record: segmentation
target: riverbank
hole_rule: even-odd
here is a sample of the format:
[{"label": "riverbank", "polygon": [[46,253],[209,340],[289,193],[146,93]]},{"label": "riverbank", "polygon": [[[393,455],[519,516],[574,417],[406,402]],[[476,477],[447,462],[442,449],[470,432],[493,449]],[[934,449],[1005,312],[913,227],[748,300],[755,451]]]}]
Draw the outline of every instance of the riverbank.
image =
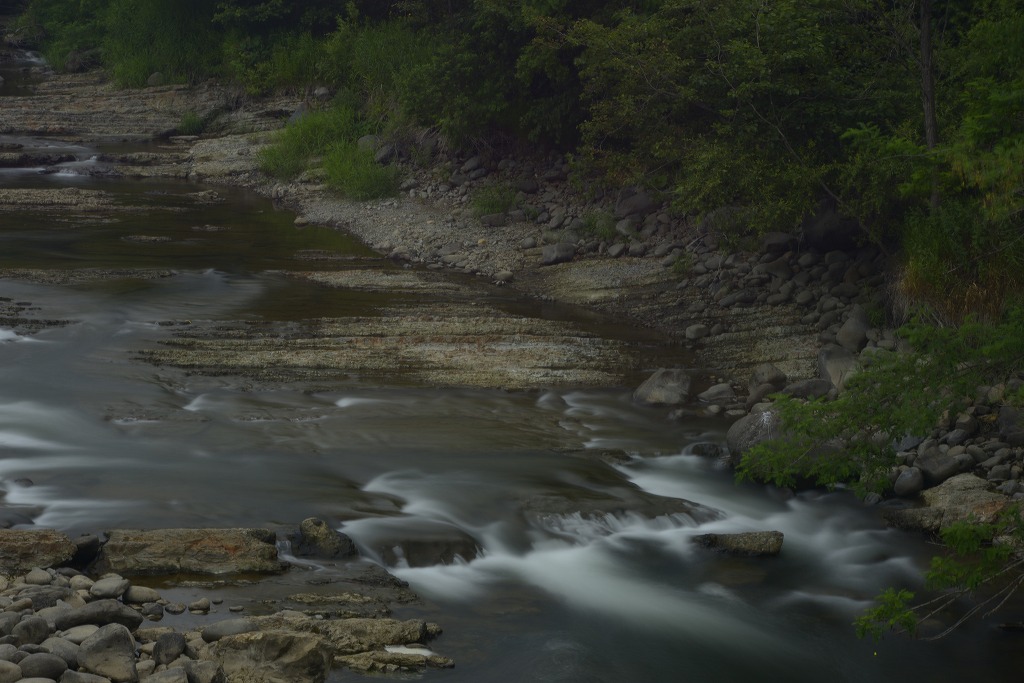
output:
[{"label": "riverbank", "polygon": [[[885,259],[874,250],[855,248],[842,233],[771,235],[746,249],[722,247],[727,237],[712,225],[679,220],[641,191],[590,201],[574,191],[563,161],[459,154],[438,157],[427,167],[399,162],[405,189],[402,197],[356,204],[332,196],[313,173],[285,185],[259,173],[255,153],[302,103],[292,96],[253,101],[212,83],[197,87],[162,86],[116,95],[94,74],[83,77],[53,77],[38,86],[36,94],[13,107],[4,122],[8,135],[47,135],[100,151],[95,164],[99,172],[138,178],[176,178],[255,190],[296,214],[295,227],[324,226],[345,230],[407,269],[375,275],[365,282],[335,281],[318,274],[295,272],[292,276],[323,280],[332,286],[392,287],[397,279],[410,292],[430,296],[432,286],[452,287],[438,272],[451,272],[475,285],[465,290],[467,308],[426,310],[416,304],[403,316],[418,315],[427,326],[395,335],[397,327],[369,331],[365,345],[377,352],[367,360],[385,366],[414,339],[423,340],[427,383],[529,389],[558,384],[616,385],[624,375],[607,371],[627,358],[630,349],[618,347],[590,368],[580,361],[600,356],[578,331],[526,329],[516,320],[493,335],[480,335],[480,324],[498,316],[473,316],[480,288],[518,291],[540,300],[583,306],[609,314],[623,324],[641,326],[670,339],[695,360],[685,369],[712,393],[683,392],[679,410],[742,417],[771,389],[812,397],[836,391],[861,354],[897,347],[899,341],[884,325]],[[219,327],[183,329],[169,349],[150,355],[151,362],[201,373],[235,372],[265,381],[292,381],[296,374],[281,375],[282,360],[294,356],[295,345],[279,334],[280,348],[271,348],[245,330]],[[981,442],[950,444],[942,431],[916,455],[947,455],[957,467],[944,469],[948,477],[983,466],[994,456],[1008,466],[1003,481],[1015,481],[1012,463],[1020,461],[1020,448],[982,434],[980,429],[966,437]],[[505,360],[504,373],[452,373],[452,360],[501,339],[512,340],[518,350],[549,333],[572,341],[537,345],[532,356],[477,356],[477,366]],[[82,194],[36,201],[14,191],[2,191],[0,207],[50,207],[61,214],[112,211],[101,195]],[[504,214],[476,218],[471,208],[474,193],[496,181],[519,189],[521,207]],[[308,358],[296,358],[296,372],[319,371],[308,359],[325,357],[332,339],[357,337],[352,329],[325,326]],[[177,124],[191,111],[211,120],[209,132],[200,138],[174,135]],[[599,211],[614,218],[614,235],[588,234],[587,216]],[[60,161],[15,151],[17,164],[38,163],[45,171]],[[564,356],[569,373],[552,373],[546,359]],[[349,367],[354,361],[337,355],[327,366]],[[436,340],[457,338],[459,343],[439,348]],[[914,468],[917,458],[903,457],[905,471]],[[835,361],[822,370],[822,349]],[[380,338],[388,338],[395,345],[381,348]],[[960,458],[972,445],[971,462]],[[35,278],[23,271],[5,276]],[[240,362],[225,362],[229,351]],[[778,374],[759,373],[768,365]]]},{"label": "riverbank", "polygon": [[[139,178],[177,178],[256,191],[296,214],[295,226],[325,226],[350,233],[381,255],[414,269],[400,278],[382,272],[357,283],[316,273],[292,273],[331,286],[375,289],[395,287],[427,296],[439,284],[432,271],[452,272],[535,298],[599,311],[626,325],[638,325],[664,337],[692,358],[688,372],[697,387],[714,391],[681,399],[686,408],[741,418],[773,390],[804,398],[836,394],[864,356],[900,345],[887,320],[887,257],[872,247],[858,247],[854,229],[825,208],[798,233],[776,233],[739,243],[713,220],[698,222],[671,214],[668,206],[637,187],[588,199],[572,180],[572,169],[561,159],[449,151],[425,134],[417,140],[420,150],[395,148],[387,139],[366,141],[386,152],[380,159],[398,166],[403,192],[399,197],[355,203],[334,195],[313,171],[288,184],[262,174],[256,155],[291,116],[318,103],[293,95],[249,99],[234,88],[210,82],[191,87],[174,85],[116,91],[98,71],[86,74],[45,76],[30,97],[8,97],[2,133],[13,136],[47,135],[67,143],[101,148],[92,172]],[[396,349],[378,349],[381,363],[402,349],[415,349],[417,339],[457,339],[456,345],[423,347],[425,355],[409,362],[423,366],[426,380],[518,389],[568,383],[608,385],[644,368],[621,347],[596,354],[586,334],[523,329],[521,321],[467,309],[438,311],[426,328],[420,320],[407,331],[392,320],[388,334]],[[227,369],[262,376],[287,350],[239,347],[239,334],[224,342],[233,349],[230,359],[219,349],[225,331],[185,331],[176,347],[152,356],[154,362],[222,372]],[[110,203],[102,193],[68,190],[62,195],[0,189],[0,210],[25,207],[95,215]],[[485,321],[521,351],[516,362],[482,357],[458,370],[444,361],[463,349],[481,349],[482,337],[471,329]],[[970,433],[986,456],[943,469],[947,476],[920,476],[921,488],[990,461],[997,451],[1013,473],[995,483],[1019,480],[1020,453],[1004,441]],[[475,195],[493,186],[516,190],[516,204],[504,213],[480,216],[472,209]],[[940,452],[928,442],[921,454],[955,457],[973,443],[945,444],[952,425],[931,437],[946,448]],[[54,166],[53,154],[36,159],[23,149],[13,149],[7,164]],[[202,137],[174,134],[186,114],[209,122]],[[326,341],[342,331],[319,332],[315,353],[335,354]],[[565,372],[544,366],[551,354],[566,359]],[[595,215],[605,220],[605,231],[594,230]],[[991,404],[973,407],[980,416],[990,413]],[[216,197],[197,193],[196,201],[217,201]],[[900,487],[911,498],[921,489]],[[737,456],[747,445],[732,441]],[[332,365],[346,367],[345,355]],[[915,458],[902,457],[906,469]]]}]

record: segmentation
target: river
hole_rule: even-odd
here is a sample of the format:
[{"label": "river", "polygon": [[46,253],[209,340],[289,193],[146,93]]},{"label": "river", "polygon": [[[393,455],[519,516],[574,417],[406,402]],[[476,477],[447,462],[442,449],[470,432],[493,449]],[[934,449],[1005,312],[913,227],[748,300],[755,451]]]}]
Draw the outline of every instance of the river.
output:
[{"label": "river", "polygon": [[[396,614],[428,618],[446,627],[434,649],[457,660],[455,670],[423,673],[431,681],[633,681],[906,681],[1012,680],[1019,641],[982,622],[937,643],[890,638],[878,643],[855,638],[851,622],[882,588],[914,581],[933,549],[919,537],[883,527],[876,514],[846,494],[814,492],[791,496],[760,486],[736,483],[716,459],[699,454],[723,442],[725,423],[708,417],[667,420],[666,411],[633,405],[629,385],[543,388],[523,391],[439,387],[394,371],[319,380],[266,382],[231,374],[197,374],[144,361],[145,352],[171,339],[181,325],[240,320],[270,325],[374,314],[411,295],[330,289],[283,276],[288,269],[398,269],[337,230],[293,227],[293,217],[242,191],[216,189],[223,202],[196,202],[201,187],[189,183],[115,180],[94,176],[96,150],[36,140],[16,141],[76,156],[54,169],[0,169],[0,188],[102,190],[131,212],[100,212],[87,221],[50,211],[0,211],[0,269],[33,268],[55,276],[0,279],[0,294],[22,322],[0,327],[0,477],[9,521],[82,533],[119,527],[292,526],[310,515],[328,520],[354,539],[363,555],[411,583],[425,604],[399,607]],[[577,325],[626,344],[653,347],[652,338],[583,312],[520,301],[487,285],[474,295],[520,315]],[[695,534],[765,529],[785,532],[784,550],[778,558],[727,558],[693,546]],[[593,500],[656,500],[655,495],[697,503],[689,514],[579,514]],[[101,268],[115,277],[67,280],[59,274]],[[677,348],[644,348],[648,362],[681,356]],[[358,678],[340,670],[332,681]]]}]

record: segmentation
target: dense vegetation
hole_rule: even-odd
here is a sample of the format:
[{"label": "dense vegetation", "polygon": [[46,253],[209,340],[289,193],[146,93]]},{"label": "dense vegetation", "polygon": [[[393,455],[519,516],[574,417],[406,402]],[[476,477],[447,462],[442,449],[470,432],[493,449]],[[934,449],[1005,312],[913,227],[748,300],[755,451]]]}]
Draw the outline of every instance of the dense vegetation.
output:
[{"label": "dense vegetation", "polygon": [[929,303],[938,317],[954,320],[979,310],[997,318],[1008,296],[1018,291],[1024,248],[1021,235],[1024,146],[1024,5],[1021,0],[886,0],[349,0],[31,0],[18,28],[43,46],[52,63],[74,67],[97,59],[125,86],[142,86],[153,71],[180,82],[215,75],[240,81],[250,92],[332,86],[340,106],[356,111],[360,131],[398,135],[414,126],[436,127],[454,144],[513,139],[553,146],[571,154],[581,174],[612,186],[637,183],[664,194],[682,214],[718,217],[723,229],[792,229],[824,201],[861,222],[865,238],[905,253],[902,286],[908,297]]},{"label": "dense vegetation", "polygon": [[51,63],[73,69],[99,62],[124,86],[143,86],[153,71],[180,82],[213,76],[232,79],[254,94],[281,88],[310,93],[315,86],[330,86],[333,103],[287,129],[262,158],[266,170],[285,177],[300,173],[317,157],[330,183],[358,198],[392,189],[395,178],[355,144],[366,133],[401,142],[423,128],[439,132],[453,147],[527,141],[566,153],[590,187],[640,185],[669,199],[676,211],[734,233],[793,229],[824,204],[862,225],[862,238],[898,256],[893,299],[897,320],[918,312],[917,354],[881,356],[832,404],[784,405],[792,431],[801,426],[802,440],[755,454],[743,471],[760,478],[790,482],[796,455],[841,436],[852,447],[812,477],[825,484],[854,479],[869,487],[885,476],[891,454],[882,437],[928,428],[952,399],[970,393],[970,382],[997,381],[1019,368],[1024,327],[1019,301],[1024,256],[1024,0],[516,0],[30,0],[16,30],[43,48]]}]

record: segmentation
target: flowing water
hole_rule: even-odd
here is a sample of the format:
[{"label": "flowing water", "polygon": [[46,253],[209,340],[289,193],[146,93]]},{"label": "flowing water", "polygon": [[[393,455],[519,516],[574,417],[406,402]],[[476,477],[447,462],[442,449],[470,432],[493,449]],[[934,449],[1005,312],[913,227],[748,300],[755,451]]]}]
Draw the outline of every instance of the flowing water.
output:
[{"label": "flowing water", "polygon": [[[280,270],[314,267],[297,254],[333,253],[330,268],[386,267],[376,256],[335,230],[293,228],[290,216],[243,192],[219,190],[227,202],[198,204],[193,184],[103,180],[82,170],[96,170],[95,150],[72,149],[77,159],[56,169],[7,170],[0,175],[0,187],[105,189],[122,204],[145,207],[101,220],[70,222],[52,213],[0,213],[0,268],[153,270],[163,276],[46,284],[0,279],[0,297],[30,307],[25,315],[67,322],[34,330],[0,326],[0,478],[10,519],[79,533],[118,527],[237,526],[288,527],[311,515],[336,521],[370,559],[386,565],[424,597],[427,605],[402,608],[397,614],[438,620],[446,630],[434,648],[458,662],[455,670],[426,672],[421,678],[440,681],[795,681],[1012,680],[1018,642],[987,624],[971,626],[941,644],[889,639],[878,644],[856,640],[850,622],[884,586],[913,580],[931,550],[919,537],[884,528],[874,514],[843,493],[784,496],[759,486],[737,485],[715,459],[697,454],[723,441],[724,423],[703,417],[670,422],[663,411],[633,406],[627,386],[521,392],[432,388],[394,378],[384,382],[356,377],[329,385],[264,385],[237,377],[204,377],[143,363],[136,355],[174,334],[167,321],[230,320],[286,321],[325,316],[370,315],[393,300],[387,295],[331,290],[280,276]],[[773,559],[726,558],[694,547],[694,534],[765,529],[785,532],[784,552]],[[640,345],[652,339],[580,312],[545,308],[481,288],[478,294],[520,314],[566,320]],[[662,515],[573,513],[573,503],[647,495],[692,501],[700,507]],[[168,241],[124,239],[139,234]],[[336,671],[337,681],[357,677]]]}]

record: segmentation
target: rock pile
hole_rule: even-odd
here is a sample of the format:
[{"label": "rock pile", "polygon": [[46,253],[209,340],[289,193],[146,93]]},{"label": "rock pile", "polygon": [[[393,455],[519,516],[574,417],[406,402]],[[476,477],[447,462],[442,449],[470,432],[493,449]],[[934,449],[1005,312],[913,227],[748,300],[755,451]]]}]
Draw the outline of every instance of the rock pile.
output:
[{"label": "rock pile", "polygon": [[[113,572],[92,576],[65,565],[82,547],[56,531],[5,531],[0,534],[0,558],[8,575],[0,579],[0,682],[121,683],[225,683],[233,681],[322,682],[332,668],[341,666],[363,672],[395,672],[454,666],[451,660],[432,653],[425,644],[441,633],[439,626],[421,621],[359,616],[326,619],[323,610],[284,610],[261,616],[236,617],[204,624],[195,620],[210,613],[221,600],[204,597],[187,604],[170,602],[158,591]],[[114,549],[92,566],[122,566],[134,555],[132,567],[150,574],[187,571],[282,571],[282,564],[274,558],[268,563],[259,534],[251,530],[172,530],[165,532],[110,532]],[[324,552],[332,560],[351,556],[351,547],[318,520],[307,520],[296,537],[306,555]],[[167,626],[142,626],[187,611],[194,622],[181,632]],[[9,573],[29,560],[52,559],[55,567],[34,567],[20,573]],[[354,604],[374,602],[371,598],[348,594],[337,597]],[[315,604],[320,596],[292,596],[295,602]],[[26,545],[37,550],[14,553],[9,548]],[[211,561],[206,567],[188,564],[204,557]],[[258,557],[262,569],[253,569],[250,559]],[[157,539],[177,546],[154,547]],[[177,555],[178,562],[154,561]],[[233,545],[241,539],[249,544],[245,549]]]}]

